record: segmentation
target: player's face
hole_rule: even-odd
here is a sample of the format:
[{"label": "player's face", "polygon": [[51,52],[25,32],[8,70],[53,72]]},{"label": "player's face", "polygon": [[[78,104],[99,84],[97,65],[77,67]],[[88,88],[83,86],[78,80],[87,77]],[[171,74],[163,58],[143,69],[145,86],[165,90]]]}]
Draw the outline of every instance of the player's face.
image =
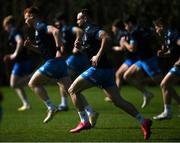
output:
[{"label": "player's face", "polygon": [[34,19],[32,14],[26,13],[24,16],[25,22],[28,26],[32,26],[33,24]]},{"label": "player's face", "polygon": [[163,31],[163,26],[159,25],[155,25],[155,30],[158,35],[161,35]]},{"label": "player's face", "polygon": [[132,28],[132,25],[129,21],[128,23],[124,23],[125,29],[126,30],[129,32],[131,32]]},{"label": "player's face", "polygon": [[118,30],[118,28],[116,26],[112,25],[112,30],[113,34],[116,34]]},{"label": "player's face", "polygon": [[78,13],[77,18],[77,23],[79,27],[83,27],[84,26],[86,22],[86,18],[82,13]]},{"label": "player's face", "polygon": [[8,24],[4,26],[4,30],[8,32],[10,31],[10,25]]}]

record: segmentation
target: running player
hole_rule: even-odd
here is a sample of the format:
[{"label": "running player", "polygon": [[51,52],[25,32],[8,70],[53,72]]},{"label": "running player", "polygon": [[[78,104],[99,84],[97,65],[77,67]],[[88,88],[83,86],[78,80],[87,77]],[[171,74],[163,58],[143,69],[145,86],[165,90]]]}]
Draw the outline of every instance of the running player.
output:
[{"label": "running player", "polygon": [[14,53],[9,54],[4,56],[4,62],[8,64],[10,62],[14,62],[14,66],[13,66],[10,78],[10,86],[15,89],[23,105],[17,109],[19,110],[17,111],[22,111],[30,109],[30,105],[26,93],[22,84],[21,85],[21,80],[29,75],[32,71],[31,65],[32,59],[31,61],[27,54],[27,49],[23,46],[24,40],[20,31],[17,29],[16,24],[14,17],[10,15],[10,16],[5,17],[3,23],[3,28],[7,31],[9,35],[8,39],[9,45],[11,48],[13,52]]},{"label": "running player", "polygon": [[128,69],[124,74],[124,79],[133,85],[144,94],[143,100],[144,98],[143,103],[141,107],[142,108],[146,107],[150,101],[152,99],[153,95],[151,92],[147,91],[143,83],[143,79],[145,79],[149,76],[153,81],[159,85],[160,82],[162,78],[161,71],[158,65],[158,62],[156,54],[154,51],[152,43],[156,43],[154,41],[154,34],[152,34],[150,30],[146,30],[137,24],[137,19],[133,16],[128,16],[124,23],[125,25],[125,29],[130,33],[130,37],[128,42],[126,39],[122,39],[121,42],[122,46],[126,48],[129,52],[133,53],[137,52],[139,57],[139,60],[132,65]]},{"label": "running player", "polygon": [[138,112],[134,106],[126,101],[120,96],[119,91],[116,85],[115,80],[115,74],[114,72],[111,64],[107,57],[106,52],[106,48],[108,48],[109,37],[107,33],[91,23],[89,18],[90,16],[89,12],[87,9],[83,9],[78,13],[77,18],[77,22],[78,26],[82,28],[84,32],[83,36],[82,37],[82,44],[80,41],[76,41],[75,46],[77,49],[86,51],[88,55],[91,60],[92,66],[75,79],[75,80],[71,85],[68,91],[69,91],[71,97],[74,104],[78,111],[79,116],[81,121],[80,122],[76,128],[70,130],[71,133],[76,133],[86,129],[92,128],[88,120],[88,117],[85,112],[83,104],[81,100],[81,92],[87,89],[95,86],[99,86],[103,88],[103,89],[117,107],[122,109],[129,114],[134,117],[140,122],[142,130],[144,134],[144,139],[149,139],[151,132],[151,127],[152,121],[148,119],[144,119],[144,117]]},{"label": "running player", "polygon": [[[81,35],[82,35],[82,31],[79,27],[72,25],[68,25],[67,22],[67,17],[64,13],[60,12],[62,13],[58,13],[55,18],[55,22],[54,24],[60,31],[62,41],[64,46],[63,53],[67,59],[66,58],[66,62],[68,69],[68,73],[70,76],[72,81],[81,73],[89,67],[89,60],[86,54],[87,53],[81,52],[78,51],[78,52],[73,49],[75,40],[78,40]],[[66,111],[68,110],[68,106],[67,97],[68,97],[64,91],[63,91],[60,86],[61,102],[61,103],[58,107],[58,111]]]},{"label": "running player", "polygon": [[54,79],[56,80],[58,85],[62,87],[66,93],[70,84],[70,78],[68,77],[67,70],[67,66],[64,60],[61,56],[61,51],[62,43],[60,39],[59,30],[53,26],[51,25],[47,25],[43,22],[42,21],[40,14],[40,10],[35,7],[31,7],[26,9],[25,8],[24,15],[25,22],[29,27],[33,27],[35,30],[35,44],[34,44],[29,40],[25,40],[25,45],[32,49],[33,50],[41,53],[44,59],[44,64],[38,69],[35,72],[32,76],[28,84],[31,89],[40,97],[47,107],[48,109],[48,113],[46,117],[42,122],[46,123],[52,119],[55,114],[57,110],[53,103],[51,101],[43,85],[43,84],[47,83],[50,79]]},{"label": "running player", "polygon": [[180,35],[178,34],[167,26],[162,18],[159,18],[154,21],[154,24],[157,35],[161,38],[158,39],[162,39],[161,44],[162,47],[161,48],[157,53],[159,57],[165,57],[163,58],[169,57],[173,57],[174,61],[176,61],[174,65],[169,71],[166,75],[161,82],[161,88],[163,97],[164,107],[164,111],[160,114],[156,116],[153,117],[153,119],[158,120],[166,119],[170,119],[172,117],[171,102],[171,97],[173,97],[176,101],[179,107],[179,112],[180,110],[180,98],[176,92],[174,88],[174,84],[180,79]]}]

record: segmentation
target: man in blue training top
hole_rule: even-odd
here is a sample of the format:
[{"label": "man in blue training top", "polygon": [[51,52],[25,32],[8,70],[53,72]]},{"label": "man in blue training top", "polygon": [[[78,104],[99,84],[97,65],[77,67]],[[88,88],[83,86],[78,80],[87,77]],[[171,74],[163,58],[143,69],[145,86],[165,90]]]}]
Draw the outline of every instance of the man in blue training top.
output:
[{"label": "man in blue training top", "polygon": [[24,14],[25,23],[30,27],[34,28],[35,30],[35,44],[34,44],[29,40],[28,39],[25,41],[25,45],[31,49],[40,53],[41,53],[42,56],[44,60],[43,66],[42,64],[39,69],[38,68],[32,76],[28,84],[31,89],[40,97],[47,107],[48,109],[48,113],[46,117],[43,122],[46,123],[52,119],[55,114],[57,110],[53,103],[51,101],[49,97],[47,92],[43,86],[46,83],[51,79],[55,80],[59,86],[63,87],[64,92],[65,91],[66,93],[68,89],[70,84],[70,79],[67,73],[67,66],[64,59],[61,57],[61,53],[62,43],[60,39],[59,30],[55,27],[51,25],[47,25],[43,22],[42,21],[40,14],[40,10],[38,8],[34,7],[30,7],[30,8],[25,9]]},{"label": "man in blue training top", "polygon": [[180,111],[180,98],[174,88],[174,84],[180,79],[180,35],[176,32],[171,29],[167,26],[165,21],[161,18],[159,18],[154,21],[154,25],[156,32],[158,36],[162,41],[160,41],[161,43],[161,47],[159,51],[158,49],[157,55],[164,58],[173,57],[174,64],[173,66],[165,76],[161,82],[161,88],[163,97],[164,107],[164,111],[160,114],[156,116],[153,117],[153,119],[158,120],[166,119],[170,119],[172,117],[171,102],[171,98],[173,97],[177,103],[179,107],[179,113]]},{"label": "man in blue training top", "polygon": [[79,50],[83,50],[87,52],[88,56],[91,61],[91,67],[85,71],[79,76],[75,79],[75,80],[71,85],[68,91],[69,91],[71,97],[74,104],[77,109],[80,118],[80,122],[77,126],[76,128],[70,130],[71,133],[76,133],[86,129],[92,128],[88,120],[88,117],[85,111],[83,102],[81,99],[81,92],[85,90],[86,89],[96,86],[98,86],[102,87],[105,92],[111,99],[115,106],[122,109],[129,114],[134,117],[140,122],[142,131],[144,135],[144,139],[149,139],[151,132],[151,127],[152,121],[148,119],[144,119],[144,117],[138,112],[134,106],[126,101],[120,96],[119,91],[115,82],[115,74],[112,66],[106,54],[106,50],[108,47],[109,37],[107,33],[106,32],[90,22],[89,17],[90,15],[88,10],[87,9],[83,9],[78,13],[77,18],[77,22],[78,26],[82,28],[84,32],[82,37],[82,41],[76,41],[75,43],[75,47]]},{"label": "man in blue training top", "polygon": [[30,75],[32,71],[32,58],[31,60],[27,53],[27,49],[23,46],[24,42],[24,39],[21,32],[17,29],[15,20],[13,16],[9,15],[10,16],[5,17],[3,23],[3,28],[7,31],[9,35],[8,40],[9,45],[13,52],[4,56],[4,62],[8,64],[10,63],[8,62],[14,62],[10,78],[10,86],[15,89],[23,105],[17,109],[19,110],[17,111],[22,111],[30,109],[30,105],[28,99],[28,98],[24,89],[24,86],[22,82],[21,81]]},{"label": "man in blue training top", "polygon": [[149,78],[159,85],[160,81],[161,81],[162,77],[161,71],[159,66],[156,54],[154,51],[155,48],[153,47],[152,43],[155,43],[154,33],[149,29],[145,29],[137,24],[137,21],[135,16],[134,16],[129,15],[126,20],[125,18],[124,25],[125,23],[125,28],[130,34],[129,38],[128,40],[124,39],[121,41],[122,46],[132,53],[137,53],[139,58],[134,64],[130,66],[126,72],[124,74],[124,79],[130,83],[143,93],[143,103],[141,107],[142,108],[146,107],[150,102],[153,96],[153,94],[146,89],[143,80]]},{"label": "man in blue training top", "polygon": [[[55,21],[54,25],[59,29],[61,35],[61,39],[64,46],[64,48],[62,51],[63,56],[65,56],[68,69],[68,73],[71,78],[72,81],[81,73],[89,67],[89,60],[86,54],[86,53],[77,51],[79,52],[74,51],[74,43],[79,37],[83,32],[79,27],[72,25],[68,25],[67,22],[67,18],[65,14],[61,12],[62,13],[57,13],[56,18],[55,16]],[[59,103],[58,111],[66,111],[68,110],[68,106],[67,97],[68,97],[64,91],[63,91],[60,86],[61,101],[60,105]]]}]

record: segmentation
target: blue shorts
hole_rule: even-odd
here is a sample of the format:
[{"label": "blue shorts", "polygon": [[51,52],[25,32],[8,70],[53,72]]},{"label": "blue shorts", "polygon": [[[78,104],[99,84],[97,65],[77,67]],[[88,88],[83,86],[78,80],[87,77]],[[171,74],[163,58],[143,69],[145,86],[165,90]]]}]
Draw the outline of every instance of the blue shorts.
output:
[{"label": "blue shorts", "polygon": [[171,68],[169,72],[170,73],[175,75],[180,76],[180,67],[175,67],[175,66]]},{"label": "blue shorts", "polygon": [[143,60],[139,60],[134,64],[145,71],[149,77],[154,77],[156,75],[161,73],[160,66],[159,68],[157,57],[153,57],[146,60],[144,60],[142,61]]},{"label": "blue shorts", "polygon": [[101,69],[94,67],[90,67],[90,68],[83,72],[80,76],[86,80],[87,80],[92,83],[103,88],[112,87],[112,86],[116,86],[115,79],[115,71],[112,69]]},{"label": "blue shorts", "polygon": [[64,60],[65,59],[59,58],[55,59],[51,59],[46,61],[45,64],[44,64],[37,70],[41,73],[51,78],[58,79],[59,79],[68,75],[67,72],[67,66]]},{"label": "blue shorts", "polygon": [[73,70],[80,74],[81,73],[90,67],[90,63],[88,58],[87,55],[80,53],[78,54],[76,54],[69,56],[67,60],[66,59],[66,63],[68,67],[68,68]]},{"label": "blue shorts", "polygon": [[25,76],[31,73],[32,71],[32,61],[30,60],[25,60],[27,61],[17,62],[15,63],[13,67],[11,75],[12,74],[13,75],[19,76],[23,77],[21,76]]},{"label": "blue shorts", "polygon": [[134,58],[129,58],[124,61],[123,64],[125,64],[129,67],[135,63],[135,62],[139,60],[139,58],[137,57],[132,57]]}]

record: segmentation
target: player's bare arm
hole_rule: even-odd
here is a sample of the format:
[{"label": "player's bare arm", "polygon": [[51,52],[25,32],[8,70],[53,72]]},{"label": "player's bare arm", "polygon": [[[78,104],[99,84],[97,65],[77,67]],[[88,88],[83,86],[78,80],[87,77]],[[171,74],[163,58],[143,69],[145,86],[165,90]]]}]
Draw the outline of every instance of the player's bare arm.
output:
[{"label": "player's bare arm", "polygon": [[24,46],[28,49],[37,53],[41,53],[40,52],[38,48],[38,45],[33,44],[33,43],[28,37],[24,42]]},{"label": "player's bare arm", "polygon": [[56,57],[60,57],[62,54],[64,50],[64,47],[60,39],[60,35],[59,31],[56,27],[49,25],[47,27],[47,31],[48,33],[53,35],[55,42],[57,50]]},{"label": "player's bare arm", "polygon": [[92,57],[91,62],[92,60],[92,64],[93,66],[97,66],[97,65],[102,55],[107,47],[108,43],[110,40],[110,38],[107,33],[103,31],[104,32],[101,32],[99,36],[99,40],[101,41],[101,46],[98,52],[95,56]]},{"label": "player's bare arm", "polygon": [[121,41],[121,45],[125,47],[129,52],[135,52],[137,48],[137,46],[135,45],[129,44],[125,38],[122,38]]}]

